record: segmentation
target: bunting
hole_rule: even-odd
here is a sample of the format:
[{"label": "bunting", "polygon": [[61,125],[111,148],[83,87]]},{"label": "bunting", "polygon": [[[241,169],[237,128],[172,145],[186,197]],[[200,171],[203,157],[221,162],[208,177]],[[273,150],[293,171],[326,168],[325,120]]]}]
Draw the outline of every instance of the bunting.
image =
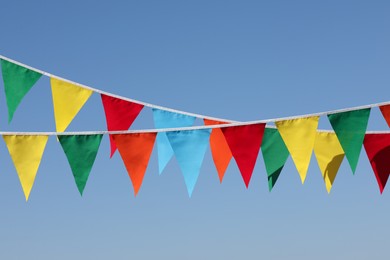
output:
[{"label": "bunting", "polygon": [[78,86],[55,78],[51,78],[51,83],[52,95],[56,128],[57,132],[64,132],[70,123],[93,93],[91,90],[84,88]]},{"label": "bunting", "polygon": [[28,200],[30,193],[34,183],[35,179],[42,157],[48,138],[48,136],[42,135],[31,136],[23,135],[2,135],[5,142],[17,172],[25,197],[26,201]]},{"label": "bunting", "polygon": [[327,191],[329,194],[335,179],[340,166],[344,158],[344,152],[335,133],[321,132],[317,132],[314,148],[314,152],[323,178],[326,186]]},{"label": "bunting", "polygon": [[[213,128],[210,137],[210,147],[212,155],[213,160],[217,170],[220,182],[221,184],[226,170],[232,158],[232,154],[221,129],[219,128]],[[213,120],[204,119],[204,125],[211,125],[226,124],[226,122],[215,121]]]},{"label": "bunting", "polygon": [[364,144],[365,150],[375,175],[381,194],[382,194],[388,179],[390,172],[390,134],[365,134]]},{"label": "bunting", "polygon": [[268,177],[268,182],[269,190],[270,192],[273,188],[288,158],[289,154],[288,150],[282,139],[278,130],[273,128],[266,128],[264,134],[261,149],[266,169]]},{"label": "bunting", "polygon": [[363,143],[364,137],[367,127],[369,117],[370,113],[370,108],[366,108],[368,109],[363,109],[332,114],[328,115],[329,120],[337,136],[344,151],[353,173],[355,173],[356,168],[359,158],[360,153]]},{"label": "bunting", "polygon": [[387,123],[390,128],[390,105],[384,105],[379,107],[381,112]]},{"label": "bunting", "polygon": [[137,195],[143,181],[146,169],[148,165],[156,137],[156,133],[144,133],[140,134],[118,134],[112,135],[115,142],[118,148],[119,152],[127,170],[129,176],[132,182],[135,196]]},{"label": "bunting", "polygon": [[255,166],[259,150],[261,145],[265,127],[265,123],[256,124],[239,126],[221,128],[224,135],[229,146],[233,156],[241,173],[242,177],[247,188],[248,188],[252,174],[253,170]]},{"label": "bunting", "polygon": [[[187,127],[193,125],[196,118],[191,116],[161,110],[157,109],[153,109],[153,115],[154,123],[156,128],[166,128]],[[160,175],[172,157],[173,155],[173,151],[170,143],[166,135],[163,131],[157,134],[156,142],[157,141],[158,159],[159,171]]]},{"label": "bunting", "polygon": [[317,127],[318,127],[319,117],[315,115],[314,117],[310,117],[294,119],[279,121],[275,122],[276,125],[289,151],[297,169],[303,185],[306,178],[307,172],[310,162],[315,140]]},{"label": "bunting", "polygon": [[20,103],[24,97],[32,87],[40,78],[42,74],[31,70],[27,68],[5,60],[0,59],[1,63],[3,79],[8,110],[8,122],[10,123],[17,108]]},{"label": "bunting", "polygon": [[77,187],[81,195],[82,195],[88,179],[91,170],[98,152],[99,147],[101,142],[102,136],[101,134],[97,134],[93,135],[66,135],[58,136],[59,141],[66,156],[70,165]]},{"label": "bunting", "polygon": [[183,174],[189,197],[191,197],[192,193],[197,181],[202,163],[207,149],[208,144],[211,131],[208,129],[200,129],[202,130],[180,131],[166,132],[166,134],[172,147],[177,161],[180,167]]},{"label": "bunting", "polygon": [[[129,129],[134,121],[142,110],[144,106],[136,103],[130,102],[113,97],[102,94],[101,93],[101,97],[105,113],[108,131],[112,131],[125,130]],[[114,141],[112,135],[108,135],[110,136],[110,149],[111,147],[110,157],[112,157],[116,150],[116,146]]]}]

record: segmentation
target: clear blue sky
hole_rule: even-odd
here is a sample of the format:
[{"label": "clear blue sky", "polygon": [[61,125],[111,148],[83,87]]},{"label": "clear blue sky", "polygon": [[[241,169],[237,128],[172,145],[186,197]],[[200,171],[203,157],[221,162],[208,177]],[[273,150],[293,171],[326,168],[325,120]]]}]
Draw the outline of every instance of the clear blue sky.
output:
[{"label": "clear blue sky", "polygon": [[[311,113],[390,100],[389,92],[390,80],[390,1],[111,1],[103,4],[98,1],[3,1],[0,16],[1,31],[0,54],[60,76],[116,94],[172,108],[234,120],[255,120]],[[326,192],[314,155],[303,187],[294,165],[289,159],[273,191],[269,194],[264,164],[260,153],[248,191],[243,183],[235,162],[231,163],[221,186],[208,150],[192,199],[188,198],[183,178],[175,160],[171,161],[164,173],[158,177],[156,150],[154,151],[140,192],[135,199],[129,178],[118,153],[110,161],[108,137],[104,137],[82,199],[78,192],[65,156],[55,137],[49,140],[30,198],[26,204],[14,167],[4,144],[0,141],[0,259],[222,259],[367,259],[386,258],[389,244],[390,192],[388,187],[381,196],[364,150],[354,177],[347,163],[343,162],[330,195]],[[16,131],[54,131],[54,124],[49,79],[43,78],[26,97],[16,112],[12,123],[8,126],[4,92],[0,91],[0,129]],[[72,124],[68,130],[105,130],[105,120],[99,95],[94,94]],[[371,130],[388,130],[377,109],[373,109],[369,124]],[[151,112],[146,108],[134,124],[135,128],[152,128]],[[320,127],[330,128],[326,118],[321,118]]]}]

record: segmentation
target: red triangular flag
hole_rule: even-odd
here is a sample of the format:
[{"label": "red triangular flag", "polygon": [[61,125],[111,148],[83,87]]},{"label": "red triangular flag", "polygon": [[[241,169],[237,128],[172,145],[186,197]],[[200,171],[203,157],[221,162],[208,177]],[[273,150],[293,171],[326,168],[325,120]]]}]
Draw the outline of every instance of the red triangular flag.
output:
[{"label": "red triangular flag", "polygon": [[[223,177],[232,157],[232,154],[223,133],[220,128],[213,128],[210,137],[210,146],[214,163],[216,167],[221,184],[222,183]],[[204,119],[205,125],[209,125],[226,124],[226,122],[215,121],[213,120]]]},{"label": "red triangular flag", "polygon": [[247,188],[248,187],[261,145],[265,127],[265,123],[260,123],[262,124],[258,124],[221,128],[232,153],[240,170],[243,179]]},{"label": "red triangular flag", "polygon": [[385,134],[365,134],[364,145],[367,155],[372,167],[376,177],[381,193],[382,193],[384,189],[390,173],[390,166],[389,162],[390,158],[390,134],[383,133]]},{"label": "red triangular flag", "polygon": [[136,196],[142,183],[145,173],[153,148],[156,136],[156,133],[140,133],[138,134],[118,134],[112,135],[118,148],[120,154],[127,170],[130,178],[132,182],[134,190],[134,193]]},{"label": "red triangular flag", "polygon": [[385,119],[389,127],[390,127],[390,104],[388,105],[384,105],[379,107],[383,116]]},{"label": "red triangular flag", "polygon": [[[145,106],[135,103],[134,103],[113,97],[101,94],[102,101],[106,117],[107,127],[108,131],[113,131],[128,130],[136,118],[143,108]],[[110,157],[112,157],[116,150],[116,146],[111,134],[110,139],[111,150]]]}]

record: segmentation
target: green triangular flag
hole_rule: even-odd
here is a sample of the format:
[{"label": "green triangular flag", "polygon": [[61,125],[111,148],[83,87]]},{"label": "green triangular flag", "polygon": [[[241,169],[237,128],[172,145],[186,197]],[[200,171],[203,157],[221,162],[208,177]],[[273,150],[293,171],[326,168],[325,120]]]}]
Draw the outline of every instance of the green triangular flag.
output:
[{"label": "green triangular flag", "polygon": [[267,173],[268,177],[269,191],[271,191],[275,184],[280,174],[289,155],[288,149],[287,148],[278,130],[273,128],[266,128],[263,137],[261,148],[262,153]]},{"label": "green triangular flag", "polygon": [[74,176],[76,184],[81,195],[82,195],[92,167],[94,162],[101,142],[102,136],[100,133],[95,135],[64,135],[58,136],[58,138],[64,151],[66,155]]},{"label": "green triangular flag", "polygon": [[370,108],[365,108],[367,109],[363,109],[332,114],[328,115],[329,120],[335,132],[344,151],[353,173],[355,173],[366,130],[370,113]]},{"label": "green triangular flag", "polygon": [[43,75],[24,67],[10,62],[2,59],[0,59],[1,61],[2,72],[4,84],[7,105],[8,107],[8,122],[11,122],[15,111],[18,106],[23,98],[32,87],[39,79]]}]

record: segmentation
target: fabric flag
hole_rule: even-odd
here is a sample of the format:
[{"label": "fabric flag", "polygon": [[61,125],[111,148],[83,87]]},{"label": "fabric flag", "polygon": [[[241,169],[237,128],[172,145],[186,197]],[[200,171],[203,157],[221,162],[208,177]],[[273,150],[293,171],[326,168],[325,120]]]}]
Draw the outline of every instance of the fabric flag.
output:
[{"label": "fabric flag", "polygon": [[[213,128],[211,132],[210,139],[210,146],[213,159],[215,165],[219,176],[220,183],[222,183],[223,178],[226,170],[232,158],[232,154],[222,131],[220,128]],[[211,125],[226,124],[226,122],[215,121],[213,120],[204,119],[204,125]]]},{"label": "fabric flag", "polygon": [[259,150],[261,145],[265,127],[265,123],[256,124],[239,126],[227,127],[221,128],[224,135],[229,146],[233,156],[241,173],[242,177],[247,188],[248,188],[252,173],[255,166]]},{"label": "fabric flag", "polygon": [[2,59],[0,59],[1,63],[5,92],[7,105],[8,109],[8,122],[10,123],[17,108],[23,98],[37,81],[39,80],[42,74],[21,66]]},{"label": "fabric flag", "polygon": [[261,149],[266,169],[268,178],[269,191],[271,191],[275,184],[282,170],[289,155],[288,149],[284,143],[282,138],[278,130],[273,128],[266,128],[264,134],[262,142]]},{"label": "fabric flag", "polygon": [[[144,106],[139,104],[120,99],[102,94],[101,93],[101,97],[105,113],[108,131],[128,130],[143,108]],[[112,135],[110,135],[110,144],[111,150],[110,157],[112,157],[116,150],[116,146],[114,141]]]},{"label": "fabric flag", "polygon": [[279,121],[275,122],[276,125],[289,151],[300,176],[303,185],[305,180],[310,162],[315,140],[317,127],[318,127],[319,117],[315,116],[313,117],[301,118]]},{"label": "fabric flag", "polygon": [[381,112],[387,123],[390,128],[390,104],[388,105],[384,105],[379,107]]},{"label": "fabric flag", "polygon": [[93,93],[92,90],[86,89],[70,83],[53,78],[51,78],[52,100],[53,98],[54,113],[56,124],[56,128],[57,132],[64,132],[70,123]]},{"label": "fabric flag", "polygon": [[321,172],[326,186],[327,191],[329,194],[335,179],[340,166],[344,158],[344,152],[335,133],[323,132],[317,132],[314,148],[314,152]]},{"label": "fabric flag", "polygon": [[370,108],[366,108],[368,109],[363,109],[333,114],[328,115],[329,120],[335,132],[344,151],[353,173],[355,172],[359,158],[360,152],[362,147],[370,113]]},{"label": "fabric flag", "polygon": [[11,157],[17,172],[26,200],[27,201],[29,197],[43,154],[48,138],[48,136],[40,135],[31,136],[25,135],[3,135],[3,138],[6,144]]},{"label": "fabric flag", "polygon": [[101,134],[94,134],[92,135],[59,135],[58,138],[67,158],[71,168],[77,187],[81,195],[82,195],[89,176],[91,170],[98,152],[99,147],[101,142],[102,136]]},{"label": "fabric flag", "polygon": [[364,144],[365,150],[373,170],[379,186],[380,192],[382,194],[388,179],[390,172],[390,134],[383,133],[383,134],[365,134]]},{"label": "fabric flag", "polygon": [[211,129],[199,129],[201,130],[179,131],[166,132],[167,137],[173,149],[174,153],[184,177],[189,197],[191,197],[194,188],[197,181],[202,163],[208,146]]},{"label": "fabric flag", "polygon": [[[187,127],[192,126],[196,118],[191,116],[171,112],[152,108],[153,113],[154,123],[156,128],[166,128]],[[160,175],[172,157],[173,155],[173,151],[165,132],[159,132],[156,139],[157,143],[158,157],[159,173]]]},{"label": "fabric flag", "polygon": [[142,184],[143,180],[149,161],[153,148],[156,136],[156,133],[140,133],[138,134],[116,134],[112,135],[115,142],[118,148],[119,152],[127,170],[129,176],[132,182],[135,196],[136,196]]}]

